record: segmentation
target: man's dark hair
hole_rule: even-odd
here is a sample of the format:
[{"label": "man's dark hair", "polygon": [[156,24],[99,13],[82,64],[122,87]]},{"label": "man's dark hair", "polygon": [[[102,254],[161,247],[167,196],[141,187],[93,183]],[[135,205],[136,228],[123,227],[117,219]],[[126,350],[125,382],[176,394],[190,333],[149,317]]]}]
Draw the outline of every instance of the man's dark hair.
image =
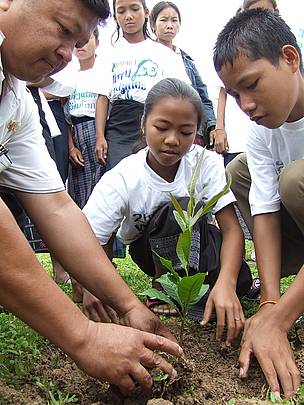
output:
[{"label": "man's dark hair", "polygon": [[[245,9],[252,8],[250,7],[254,5],[260,0],[244,0],[242,8],[245,10]],[[278,10],[278,8],[276,0],[268,0],[271,5],[272,5],[275,12],[279,11]]]},{"label": "man's dark hair", "polygon": [[300,70],[303,74],[302,56],[301,51],[294,36],[289,27],[281,17],[269,10],[258,8],[254,9],[245,10],[232,18],[230,20],[218,36],[214,49],[213,59],[215,70],[220,71],[223,66],[228,63],[232,65],[236,58],[240,55],[244,55],[253,61],[259,59],[263,58],[267,60],[275,66],[278,66],[282,48],[285,45],[291,45],[297,50],[300,60]]},{"label": "man's dark hair", "polygon": [[84,4],[96,14],[99,18],[99,22],[100,24],[104,24],[109,17],[110,15],[110,6],[108,2],[108,0],[81,0]]}]

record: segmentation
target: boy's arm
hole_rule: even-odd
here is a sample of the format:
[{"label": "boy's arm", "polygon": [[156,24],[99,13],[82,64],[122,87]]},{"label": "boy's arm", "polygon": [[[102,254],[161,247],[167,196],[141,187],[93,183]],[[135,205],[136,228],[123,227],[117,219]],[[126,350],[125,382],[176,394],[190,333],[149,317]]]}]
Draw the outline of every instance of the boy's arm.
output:
[{"label": "boy's arm", "polygon": [[[25,238],[5,204],[0,199],[0,214],[1,218],[0,229],[1,238],[0,243],[0,290],[1,304],[3,305],[57,345],[75,361],[77,365],[90,375],[117,385],[124,391],[128,391],[134,387],[134,381],[138,381],[142,388],[146,390],[151,387],[152,381],[145,367],[157,366],[174,376],[173,368],[156,354],[152,350],[167,351],[173,354],[181,354],[177,345],[159,336],[151,335],[147,333],[119,326],[90,322],[63,292],[58,287],[41,267]],[[74,261],[78,260],[77,245],[73,253]],[[56,219],[57,211],[52,219]]]},{"label": "boy's arm", "polygon": [[261,366],[271,390],[271,391],[280,393],[280,383],[287,399],[294,394],[300,385],[301,379],[299,371],[296,366],[293,354],[288,341],[287,332],[295,321],[304,311],[304,302],[303,298],[304,292],[304,266],[303,266],[292,284],[276,305],[273,305],[267,312],[267,317],[261,318],[250,335],[246,334],[244,339],[240,356],[240,377],[246,377],[250,362],[250,355],[254,354]]}]

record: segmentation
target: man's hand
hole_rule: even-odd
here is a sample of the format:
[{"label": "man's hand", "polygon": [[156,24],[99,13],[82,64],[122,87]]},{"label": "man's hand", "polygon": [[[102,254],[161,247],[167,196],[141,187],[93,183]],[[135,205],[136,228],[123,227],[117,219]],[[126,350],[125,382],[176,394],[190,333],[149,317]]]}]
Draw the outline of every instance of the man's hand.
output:
[{"label": "man's hand", "polygon": [[166,361],[159,355],[155,351],[165,352],[177,356],[182,355],[182,350],[177,344],[162,337],[130,328],[118,325],[89,322],[80,346],[70,354],[78,366],[87,373],[92,376],[101,380],[105,380],[118,386],[121,391],[126,394],[132,391],[136,382],[139,384],[143,391],[148,392],[152,389],[153,382],[148,370],[157,367],[172,378],[176,377],[176,372],[171,364]]},{"label": "man's hand", "polygon": [[214,145],[214,149],[217,153],[221,154],[223,153],[227,153],[229,149],[228,141],[227,138],[227,134],[225,129],[217,129],[216,131],[215,129]]},{"label": "man's hand", "polygon": [[287,331],[283,329],[279,323],[273,320],[272,315],[273,307],[266,305],[255,315],[246,321],[244,334],[242,343],[242,347],[239,359],[240,367],[240,378],[246,378],[250,364],[250,357],[253,353],[258,361],[262,369],[266,379],[270,387],[271,391],[279,395],[280,391],[280,384],[281,384],[284,394],[288,399],[294,394],[300,385],[300,373],[296,366],[293,354],[287,338]]},{"label": "man's hand", "polygon": [[128,326],[147,332],[153,333],[164,337],[174,342],[177,342],[174,336],[169,330],[159,319],[156,315],[138,300],[138,302],[131,310],[124,314],[120,317],[121,323],[126,326]]},{"label": "man's hand", "polygon": [[241,305],[234,289],[217,283],[211,291],[206,304],[203,319],[201,323],[203,325],[207,324],[212,314],[213,309],[215,308],[217,318],[216,339],[220,340],[223,335],[225,325],[227,324],[226,346],[231,346],[233,340],[237,338],[244,326],[245,320]]}]

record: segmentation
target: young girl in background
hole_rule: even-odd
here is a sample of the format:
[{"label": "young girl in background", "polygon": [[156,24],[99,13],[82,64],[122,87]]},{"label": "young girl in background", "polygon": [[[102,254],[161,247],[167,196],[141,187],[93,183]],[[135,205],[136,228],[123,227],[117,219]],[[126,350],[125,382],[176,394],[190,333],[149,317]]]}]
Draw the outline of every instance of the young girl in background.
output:
[{"label": "young girl in background", "polygon": [[[216,121],[213,108],[212,102],[209,98],[206,85],[204,84],[192,58],[184,51],[173,44],[175,38],[179,31],[181,23],[181,15],[179,9],[173,2],[167,1],[161,1],[154,6],[149,16],[151,29],[154,34],[155,34],[157,42],[161,43],[174,51],[182,61],[186,72],[194,89],[196,89],[199,94],[203,104],[204,110],[204,126],[201,130],[201,135],[203,135],[205,142],[209,137],[210,132],[214,130]],[[201,137],[197,138],[199,143]]]},{"label": "young girl in background", "polygon": [[[138,136],[144,103],[148,92],[154,84],[166,77],[177,77],[187,81],[188,80],[182,65],[167,48],[150,39],[147,27],[148,17],[148,11],[145,0],[113,0],[113,6],[114,18],[117,25],[117,38],[109,54],[97,71],[105,84],[100,90],[100,95],[97,102],[96,119],[96,124],[98,139],[103,139],[103,156],[108,170],[115,166],[121,159],[131,154],[133,145]],[[111,108],[109,114],[109,102],[111,102]],[[107,121],[108,112],[109,116]]]},{"label": "young girl in background", "polygon": [[104,172],[103,161],[99,159],[98,149],[96,146],[96,140],[95,117],[97,94],[90,91],[86,91],[86,85],[90,79],[96,56],[96,51],[99,41],[99,32],[96,28],[89,41],[81,48],[75,48],[74,53],[79,60],[80,70],[77,75],[77,86],[74,92],[69,97],[66,107],[67,119],[72,125],[69,129],[69,136],[68,140],[69,144],[69,156],[71,164],[68,180],[68,192],[77,205],[82,209],[86,203],[95,185],[99,180]]},{"label": "young girl in background", "polygon": [[[191,86],[177,79],[164,79],[155,85],[150,91],[146,99],[142,122],[142,135],[147,145],[144,149],[124,159],[116,166],[104,175],[96,186],[88,202],[83,210],[101,244],[111,257],[111,242],[115,233],[126,244],[130,244],[130,252],[133,259],[143,271],[155,279],[164,272],[152,256],[149,235],[149,226],[161,210],[167,210],[168,216],[163,224],[160,220],[159,231],[166,237],[175,232],[175,237],[181,232],[177,224],[172,232],[172,226],[175,222],[170,204],[170,191],[177,199],[182,200],[189,197],[188,186],[194,168],[203,148],[192,144],[202,121],[202,105],[199,95]],[[242,266],[243,236],[233,208],[234,195],[230,192],[219,200],[213,210],[220,228],[222,242],[217,253],[220,257],[218,270],[211,271],[205,282],[210,285],[211,291],[206,304],[203,323],[208,321],[214,308],[217,316],[217,337],[221,338],[225,323],[228,329],[226,342],[228,346],[239,333],[244,323],[244,316],[238,297],[244,295],[251,287],[251,275],[248,267]],[[216,154],[206,150],[196,188],[196,195],[204,188],[203,203],[222,190],[226,182],[225,170],[221,158]],[[202,252],[209,241],[202,241],[205,217],[200,220],[199,230],[201,238],[199,251]],[[153,309],[158,313],[165,313],[169,309],[160,301]],[[202,262],[199,256],[195,271],[205,271],[200,267]],[[162,256],[169,257],[157,250]]]}]

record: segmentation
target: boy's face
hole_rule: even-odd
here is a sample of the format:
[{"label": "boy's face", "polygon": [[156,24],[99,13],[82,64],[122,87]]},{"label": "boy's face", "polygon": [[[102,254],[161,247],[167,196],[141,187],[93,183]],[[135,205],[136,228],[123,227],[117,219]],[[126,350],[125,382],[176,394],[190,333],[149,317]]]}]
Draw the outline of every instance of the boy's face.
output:
[{"label": "boy's face", "polygon": [[[1,50],[1,54],[4,70],[14,75],[20,79],[35,82],[63,68],[71,59],[73,50],[76,44],[83,46],[89,39],[98,22],[98,16],[78,0],[27,0],[5,0],[0,2],[0,26],[5,38]],[[7,4],[4,9],[3,4]]]},{"label": "boy's face", "polygon": [[267,60],[263,58],[254,61],[243,55],[238,56],[234,61],[233,66],[229,64],[224,65],[218,74],[225,86],[227,93],[234,97],[240,108],[254,121],[258,124],[270,128],[277,128],[287,121],[294,121],[300,119],[304,114],[303,105],[299,110],[298,105],[300,98],[304,96],[300,90],[301,86],[301,75],[297,64],[289,53],[285,55],[283,51],[278,65],[276,67]]}]

